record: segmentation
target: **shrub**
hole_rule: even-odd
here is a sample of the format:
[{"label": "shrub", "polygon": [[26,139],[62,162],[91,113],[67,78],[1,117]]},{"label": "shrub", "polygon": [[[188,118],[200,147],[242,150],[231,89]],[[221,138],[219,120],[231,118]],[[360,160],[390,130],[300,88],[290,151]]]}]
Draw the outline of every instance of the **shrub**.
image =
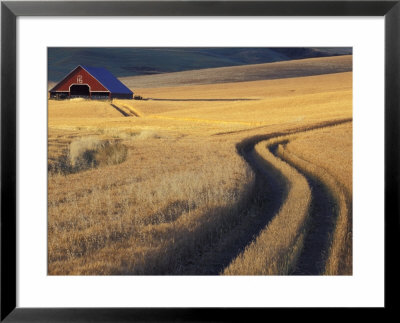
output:
[{"label": "shrub", "polygon": [[101,140],[95,137],[84,137],[70,143],[69,150],[66,154],[59,157],[57,162],[53,165],[49,166],[49,171],[66,174],[73,173],[92,168],[109,165],[118,164],[126,160],[128,150],[126,146],[118,141]]},{"label": "shrub", "polygon": [[95,159],[93,160],[100,165],[112,165],[121,163],[126,160],[127,154],[127,147],[124,145],[118,142],[114,143],[106,142],[94,155]]}]

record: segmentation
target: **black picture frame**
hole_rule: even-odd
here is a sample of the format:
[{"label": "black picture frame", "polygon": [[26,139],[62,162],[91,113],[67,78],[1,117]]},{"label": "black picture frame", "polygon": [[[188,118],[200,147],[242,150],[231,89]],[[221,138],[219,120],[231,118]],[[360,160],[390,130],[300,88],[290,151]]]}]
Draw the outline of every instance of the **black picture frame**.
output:
[{"label": "black picture frame", "polygon": [[[16,198],[17,182],[16,165],[17,161],[16,150],[16,54],[16,19],[20,16],[383,16],[385,21],[385,165],[385,305],[383,309],[377,309],[380,316],[382,310],[395,310],[398,281],[395,262],[398,252],[399,238],[399,159],[400,59],[400,0],[392,1],[379,1],[103,1],[94,3],[90,1],[1,1],[1,282],[1,322],[159,322],[167,322],[244,321],[240,318],[245,315],[248,321],[254,321],[258,315],[266,315],[265,309],[247,308],[25,308],[16,307],[17,292],[16,277],[17,266],[16,261]],[[283,309],[269,309],[279,311]]]}]

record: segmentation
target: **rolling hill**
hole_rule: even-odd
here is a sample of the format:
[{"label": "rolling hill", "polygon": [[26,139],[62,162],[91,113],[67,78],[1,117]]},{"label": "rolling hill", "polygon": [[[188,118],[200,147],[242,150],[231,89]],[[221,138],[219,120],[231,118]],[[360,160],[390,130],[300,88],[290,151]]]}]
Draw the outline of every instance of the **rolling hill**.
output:
[{"label": "rolling hill", "polygon": [[348,72],[352,71],[352,55],[344,55],[346,56],[315,58],[276,62],[272,63],[256,64],[196,70],[162,74],[125,77],[119,78],[123,83],[134,91],[138,88],[146,88],[169,87],[195,85],[223,83],[244,82],[251,81],[281,79],[308,76],[337,73]]},{"label": "rolling hill", "polygon": [[48,50],[48,82],[58,82],[69,72],[79,64],[105,67],[117,77],[159,74],[211,68],[257,64],[307,58],[332,56],[352,54],[352,48],[344,47],[330,48],[326,47],[314,48],[258,48],[254,47],[246,48],[210,48],[206,47],[196,48],[183,47],[167,48],[59,48],[50,48]]}]

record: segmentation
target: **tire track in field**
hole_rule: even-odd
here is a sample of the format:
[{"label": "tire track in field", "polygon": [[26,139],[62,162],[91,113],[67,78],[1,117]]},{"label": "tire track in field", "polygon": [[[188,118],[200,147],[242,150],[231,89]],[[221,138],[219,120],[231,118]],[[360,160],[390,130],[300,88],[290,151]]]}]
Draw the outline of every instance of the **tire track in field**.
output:
[{"label": "tire track in field", "polygon": [[114,103],[110,103],[111,106],[125,117],[141,117],[144,115],[136,109],[133,108],[128,106],[128,105],[118,103],[117,105],[114,101]]},{"label": "tire track in field", "polygon": [[119,107],[116,105],[111,103],[110,105],[116,110],[120,113],[125,117],[130,117],[131,115],[124,111]]},{"label": "tire track in field", "polygon": [[246,206],[240,211],[243,215],[241,221],[237,223],[223,236],[208,250],[198,257],[194,259],[190,260],[191,265],[187,265],[179,274],[188,275],[216,275],[221,274],[226,267],[243,251],[245,247],[253,241],[278,211],[285,200],[288,193],[288,188],[284,179],[280,173],[272,169],[268,170],[257,165],[254,157],[251,153],[251,147],[244,147],[245,154],[242,156],[252,167],[255,174],[255,182],[251,197]]},{"label": "tire track in field", "polygon": [[[324,271],[327,258],[329,255],[330,242],[335,228],[335,223],[338,214],[338,210],[333,197],[326,185],[320,180],[306,174],[300,169],[294,166],[287,160],[277,155],[276,151],[277,145],[270,149],[276,157],[283,160],[305,177],[311,189],[312,197],[308,218],[305,238],[303,244],[303,248],[297,261],[296,266],[290,275],[321,275]],[[281,144],[285,148],[288,141]]]},{"label": "tire track in field", "polygon": [[[305,131],[337,125],[352,121],[352,118],[331,121],[284,132],[278,132],[267,135],[257,135],[245,139],[236,145],[238,154],[246,161],[255,173],[255,184],[252,196],[246,207],[242,212],[243,216],[241,222],[236,225],[219,240],[215,244],[210,251],[205,251],[201,256],[195,257],[190,261],[191,265],[186,266],[179,274],[190,275],[216,275],[222,273],[227,266],[253,241],[268,224],[278,212],[287,197],[288,191],[286,180],[281,173],[272,167],[268,169],[264,165],[260,165],[254,157],[253,150],[257,143],[277,137],[300,133]],[[326,250],[326,242],[321,243],[329,234],[320,232],[320,230],[313,229],[316,233],[312,235],[308,234],[305,240],[304,252],[302,252],[298,261],[299,267],[291,274],[296,275],[304,274],[313,275],[319,274],[324,263],[325,253],[309,247],[315,243],[322,246],[322,250]],[[322,215],[320,208],[325,209],[330,202],[328,203],[326,187],[306,176],[313,192],[313,197],[321,203],[312,204],[313,214],[321,214],[321,217],[310,216],[318,220],[310,222],[311,228],[318,228]],[[297,170],[303,175],[303,171]]]},{"label": "tire track in field", "polygon": [[[294,168],[308,180],[312,193],[312,200],[306,234],[304,241],[303,249],[297,261],[296,268],[289,274],[294,275],[319,275],[323,273],[325,268],[325,264],[328,254],[332,235],[335,225],[335,221],[338,212],[334,200],[325,184],[321,181],[306,174],[302,170],[285,160],[290,166]],[[268,223],[277,212],[286,198],[287,192],[282,189],[284,180],[280,180],[273,168],[269,173],[253,157],[252,151],[257,143],[279,137],[337,125],[351,121],[351,118],[337,121],[324,123],[283,133],[275,133],[268,135],[260,135],[246,139],[237,145],[238,152],[252,168],[256,175],[256,179],[261,186],[269,187],[269,199],[275,199],[280,202],[278,208],[272,203],[263,215],[267,226]],[[277,144],[268,148],[277,158],[281,158],[276,153]],[[268,202],[265,197],[263,203]],[[259,234],[263,228],[259,228]],[[246,246],[242,246],[242,250]]]}]

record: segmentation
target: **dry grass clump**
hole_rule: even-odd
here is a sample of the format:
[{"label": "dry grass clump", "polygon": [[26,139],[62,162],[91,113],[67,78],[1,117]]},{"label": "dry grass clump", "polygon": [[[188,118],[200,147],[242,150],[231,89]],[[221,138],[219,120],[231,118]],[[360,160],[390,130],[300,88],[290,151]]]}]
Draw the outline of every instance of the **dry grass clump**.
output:
[{"label": "dry grass clump", "polygon": [[94,137],[85,137],[75,141],[70,144],[69,156],[72,167],[84,168],[85,166],[92,167],[102,166],[118,164],[124,161],[127,156],[127,147],[119,142],[117,141],[112,142],[108,141],[100,140]]},{"label": "dry grass clump", "polygon": [[156,139],[161,137],[160,135],[153,130],[146,129],[141,131],[135,136],[135,139],[145,140],[146,139],[152,138],[156,138]]},{"label": "dry grass clump", "polygon": [[225,269],[224,274],[231,275],[283,275],[288,274],[295,265],[301,251],[303,242],[306,221],[311,200],[311,192],[306,179],[292,167],[285,162],[276,157],[269,151],[268,146],[276,144],[285,138],[279,138],[274,140],[258,142],[253,151],[254,156],[258,163],[264,167],[268,168],[272,167],[283,174],[287,181],[288,191],[287,198],[278,213],[267,226],[251,244]]},{"label": "dry grass clump", "polygon": [[85,168],[94,167],[95,159],[95,153],[99,151],[103,147],[104,143],[95,137],[84,137],[71,142],[69,149],[69,157],[72,167],[77,167],[82,168],[86,166]]},{"label": "dry grass clump", "polygon": [[123,144],[117,141],[102,140],[99,138],[90,136],[88,137],[82,137],[73,141],[69,145],[69,149],[67,153],[58,157],[58,161],[52,165],[49,169],[51,173],[57,173],[57,172],[65,174],[78,172],[84,170],[97,167],[117,164],[122,163],[127,158],[127,147]]}]

